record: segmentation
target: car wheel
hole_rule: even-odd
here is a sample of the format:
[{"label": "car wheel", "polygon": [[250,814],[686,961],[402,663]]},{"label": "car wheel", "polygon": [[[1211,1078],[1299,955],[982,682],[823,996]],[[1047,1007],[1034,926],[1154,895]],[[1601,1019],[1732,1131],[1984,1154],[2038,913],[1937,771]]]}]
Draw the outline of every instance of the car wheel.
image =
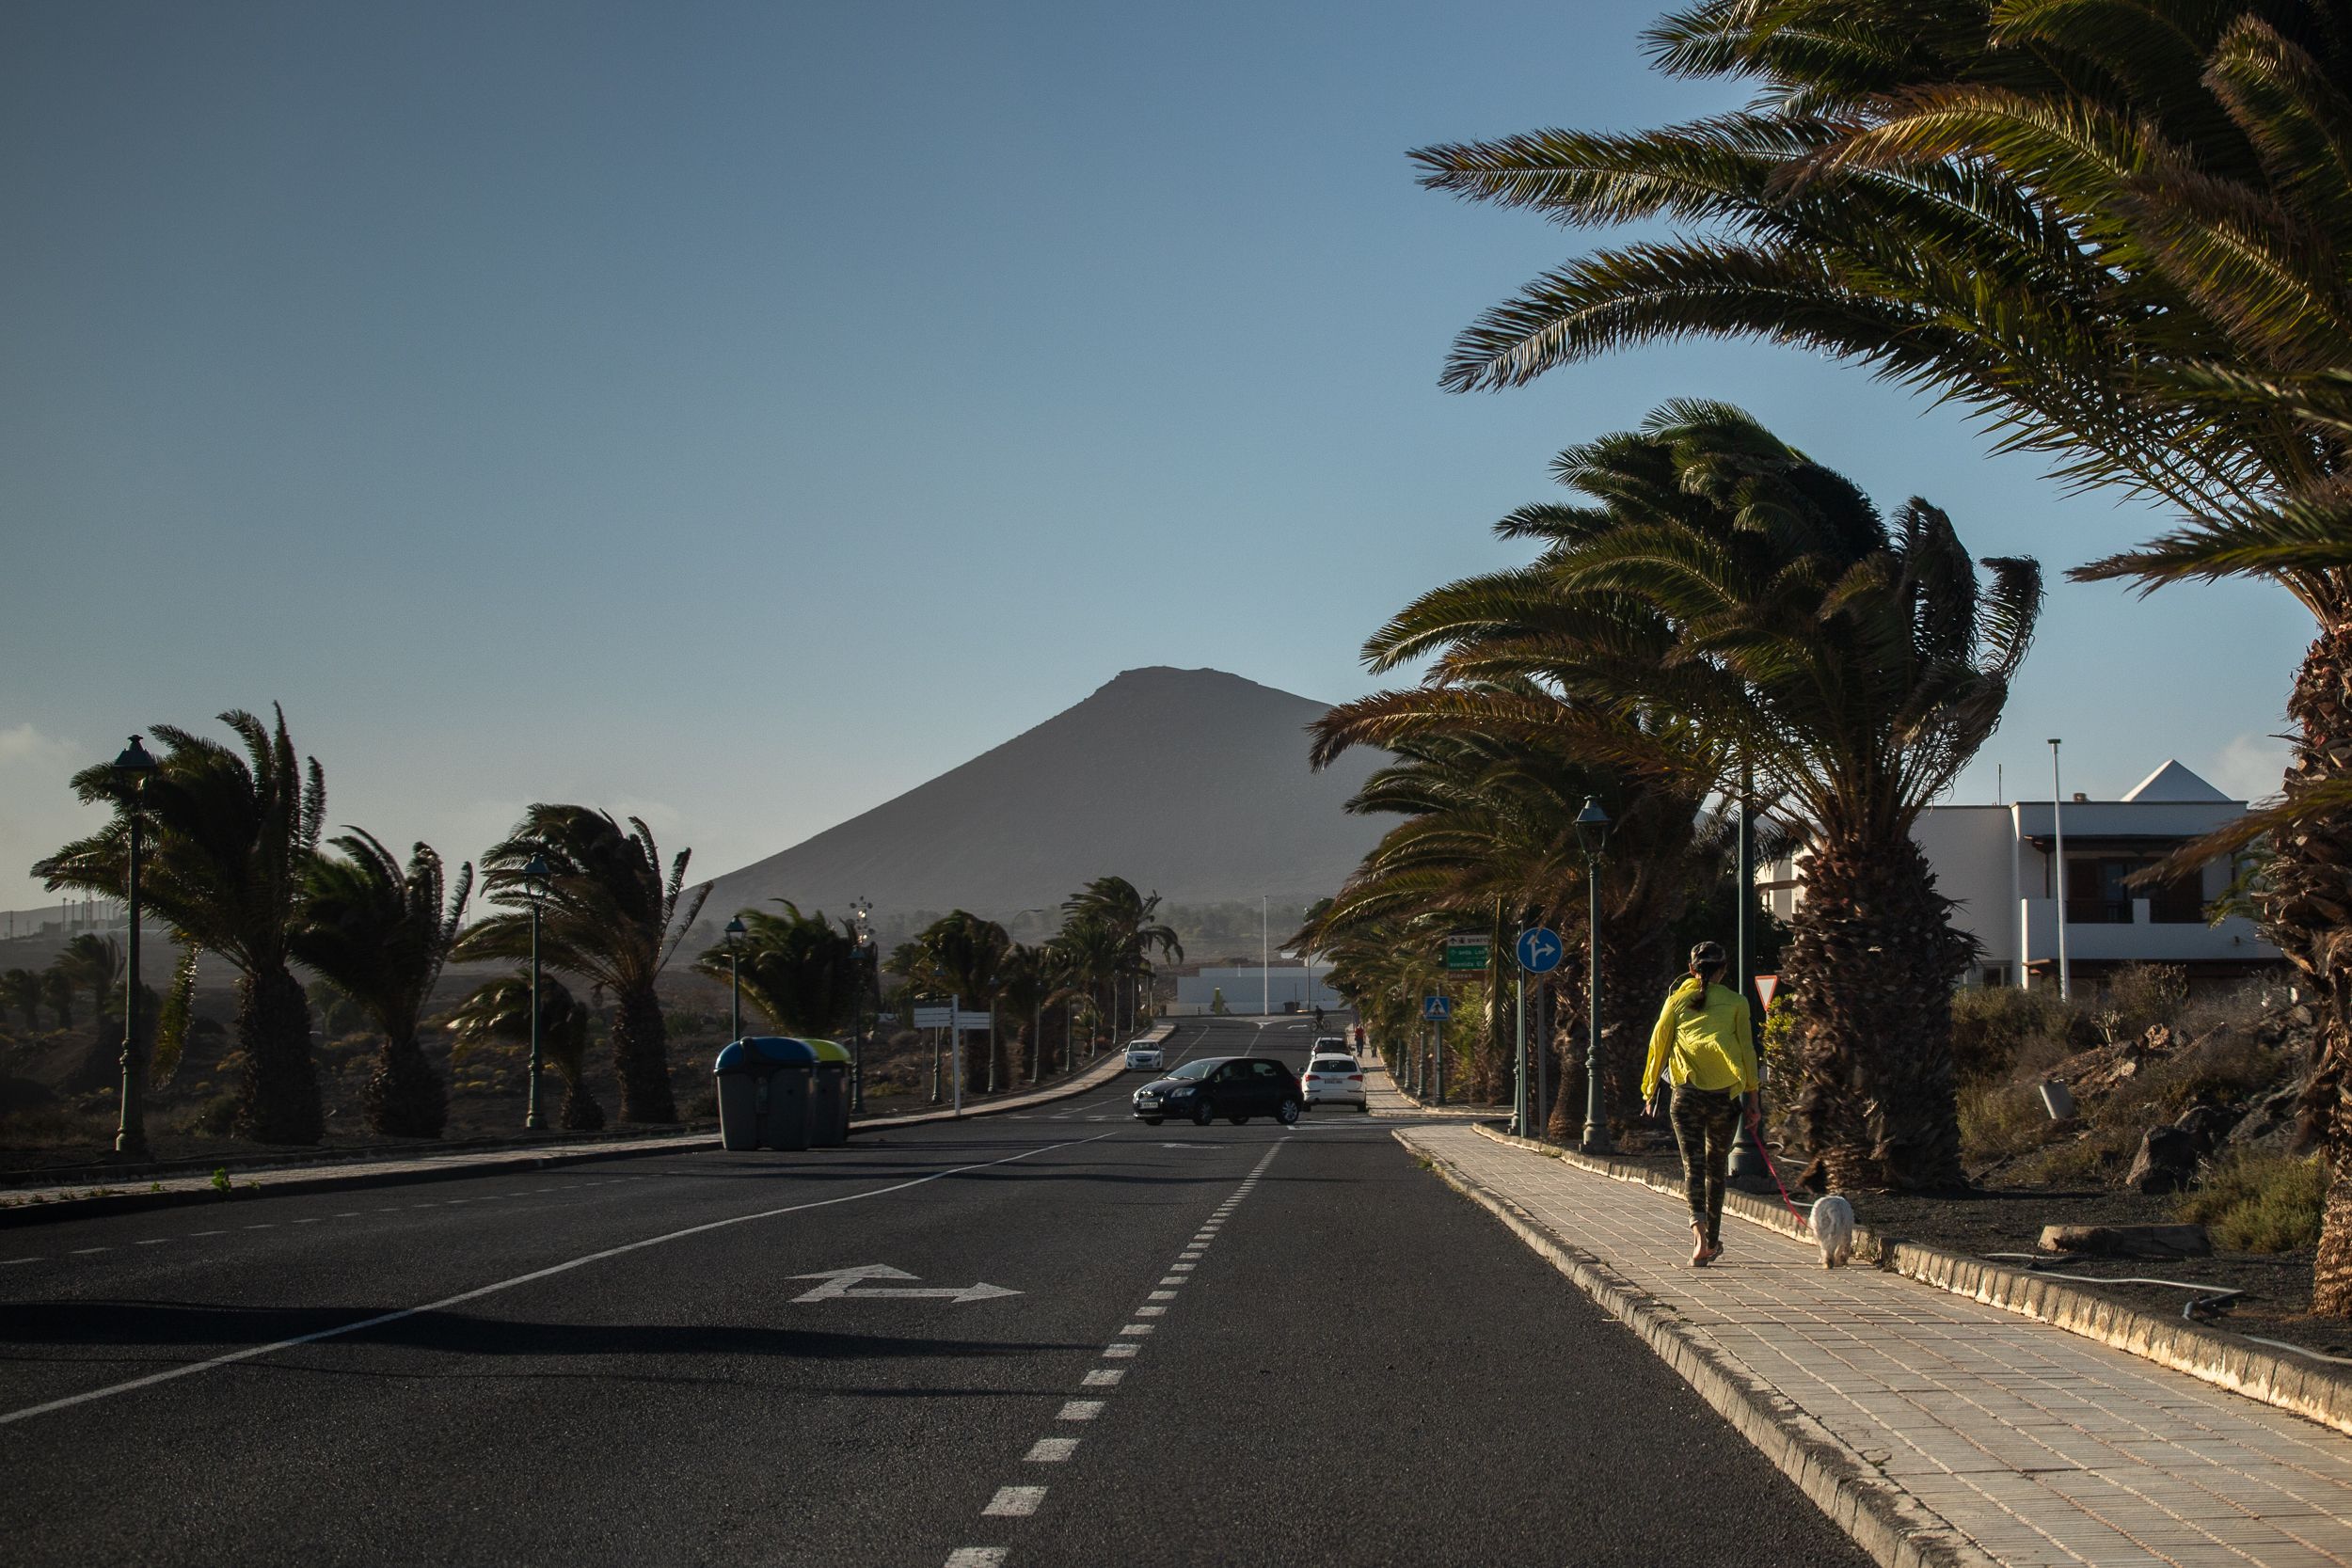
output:
[{"label": "car wheel", "polygon": [[1369,1106],[1368,1101],[1359,1101],[1359,1113],[1368,1114],[1369,1110]]},{"label": "car wheel", "polygon": [[1214,1120],[1214,1109],[1205,1100],[1196,1105],[1193,1112],[1193,1119],[1197,1126],[1208,1127]]},{"label": "car wheel", "polygon": [[1284,1125],[1294,1125],[1300,1119],[1301,1108],[1298,1101],[1292,1098],[1285,1098],[1279,1104],[1276,1113],[1277,1119]]}]

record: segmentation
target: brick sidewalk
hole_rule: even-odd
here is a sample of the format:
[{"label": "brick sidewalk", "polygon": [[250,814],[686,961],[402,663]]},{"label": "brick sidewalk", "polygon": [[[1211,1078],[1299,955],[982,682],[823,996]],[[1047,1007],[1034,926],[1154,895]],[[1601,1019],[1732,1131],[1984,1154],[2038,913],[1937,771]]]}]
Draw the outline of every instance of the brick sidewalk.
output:
[{"label": "brick sidewalk", "polygon": [[2174,1564],[2185,1568],[2341,1564],[2352,1558],[2352,1438],[2063,1330],[1864,1266],[1824,1271],[1813,1248],[1726,1214],[1724,1259],[1705,1271],[1689,1268],[1688,1212],[1675,1199],[1454,1127],[1399,1130],[1400,1142],[1448,1165],[1471,1186],[1516,1206],[1567,1247],[1598,1260],[1708,1356],[1812,1418],[1855,1458],[2000,1564]]}]

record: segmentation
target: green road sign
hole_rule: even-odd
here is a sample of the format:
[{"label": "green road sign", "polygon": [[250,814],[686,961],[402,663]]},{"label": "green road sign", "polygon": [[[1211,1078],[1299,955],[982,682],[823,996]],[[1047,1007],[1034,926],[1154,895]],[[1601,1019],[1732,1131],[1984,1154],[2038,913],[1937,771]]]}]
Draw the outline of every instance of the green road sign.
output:
[{"label": "green road sign", "polygon": [[1489,965],[1491,942],[1487,934],[1449,934],[1444,942],[1443,968],[1448,971],[1473,971],[1486,969]]}]

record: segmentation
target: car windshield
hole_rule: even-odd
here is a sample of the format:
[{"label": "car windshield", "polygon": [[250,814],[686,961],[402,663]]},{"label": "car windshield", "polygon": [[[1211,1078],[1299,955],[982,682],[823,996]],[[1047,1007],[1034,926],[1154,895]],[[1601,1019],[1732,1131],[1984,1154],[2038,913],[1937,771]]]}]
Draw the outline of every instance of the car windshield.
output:
[{"label": "car windshield", "polygon": [[1345,1057],[1316,1058],[1311,1065],[1309,1070],[1314,1072],[1348,1073],[1357,1070],[1357,1065],[1352,1059]]},{"label": "car windshield", "polygon": [[1224,1058],[1203,1058],[1185,1063],[1172,1069],[1168,1075],[1175,1078],[1200,1079],[1222,1064]]}]

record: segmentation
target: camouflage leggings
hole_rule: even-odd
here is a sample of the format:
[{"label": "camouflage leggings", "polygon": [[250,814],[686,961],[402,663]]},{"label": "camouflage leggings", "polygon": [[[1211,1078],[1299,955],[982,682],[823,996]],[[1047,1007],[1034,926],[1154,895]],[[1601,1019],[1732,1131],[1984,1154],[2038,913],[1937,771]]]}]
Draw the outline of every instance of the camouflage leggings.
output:
[{"label": "camouflage leggings", "polygon": [[1670,1119],[1679,1148],[1692,1224],[1703,1228],[1709,1246],[1718,1243],[1729,1158],[1740,1117],[1741,1098],[1738,1090],[1709,1091],[1688,1085],[1676,1085],[1672,1094]]}]

